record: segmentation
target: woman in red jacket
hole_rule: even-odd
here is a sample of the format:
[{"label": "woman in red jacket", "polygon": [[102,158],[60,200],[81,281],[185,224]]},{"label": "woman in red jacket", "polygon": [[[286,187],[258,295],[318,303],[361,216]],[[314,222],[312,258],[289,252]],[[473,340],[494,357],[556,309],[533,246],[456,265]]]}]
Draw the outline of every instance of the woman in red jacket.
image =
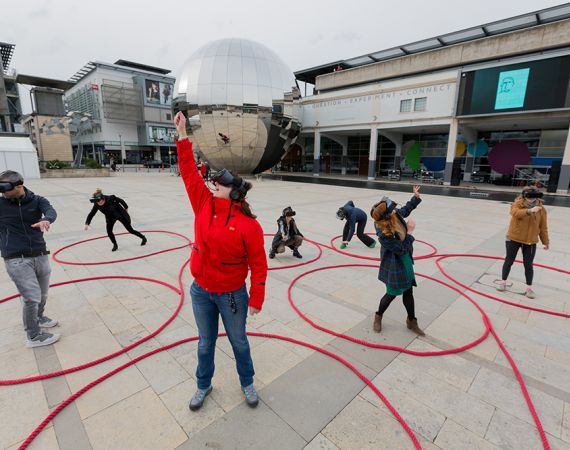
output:
[{"label": "woman in red jacket", "polygon": [[[261,310],[265,294],[265,283],[267,275],[267,263],[264,247],[263,231],[245,200],[247,192],[251,189],[252,184],[225,169],[213,175],[212,180],[215,189],[213,193],[207,188],[197,168],[191,143],[186,134],[186,117],[179,111],[174,120],[179,136],[177,144],[179,167],[195,216],[194,235],[190,265],[190,269],[194,279],[190,290],[193,310],[199,333],[198,352],[198,366],[196,371],[197,389],[189,404],[191,410],[198,410],[212,389],[211,380],[214,374],[214,356],[220,315],[235,356],[238,375],[248,406],[255,407],[259,402],[253,383],[254,370],[246,330],[246,313],[256,314]],[[249,297],[244,283],[250,268],[251,272]]]}]

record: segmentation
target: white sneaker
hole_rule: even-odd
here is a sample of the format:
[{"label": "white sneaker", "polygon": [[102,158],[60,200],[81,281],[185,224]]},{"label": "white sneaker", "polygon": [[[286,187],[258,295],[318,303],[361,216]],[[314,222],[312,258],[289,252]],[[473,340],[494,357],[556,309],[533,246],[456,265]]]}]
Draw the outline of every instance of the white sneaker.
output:
[{"label": "white sneaker", "polygon": [[527,288],[526,293],[525,291],[525,296],[530,299],[535,299],[536,296],[534,292],[531,288]]},{"label": "white sneaker", "polygon": [[40,327],[45,328],[50,328],[54,327],[58,325],[58,321],[50,318],[46,316],[43,316],[39,318],[38,323]]},{"label": "white sneaker", "polygon": [[32,348],[50,345],[56,342],[60,339],[60,334],[53,334],[42,332],[33,338],[26,341],[26,348]]},{"label": "white sneaker", "polygon": [[504,292],[506,289],[506,281],[502,281],[498,283],[496,289],[500,292]]}]

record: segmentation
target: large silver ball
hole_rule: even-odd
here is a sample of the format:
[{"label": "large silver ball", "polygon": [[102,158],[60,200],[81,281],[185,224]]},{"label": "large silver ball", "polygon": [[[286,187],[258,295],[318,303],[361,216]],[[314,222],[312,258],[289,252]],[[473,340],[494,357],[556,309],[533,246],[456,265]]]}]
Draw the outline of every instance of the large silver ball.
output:
[{"label": "large silver ball", "polygon": [[294,75],[275,53],[263,45],[246,39],[221,39],[207,44],[195,52],[184,64],[176,82],[174,107],[175,111],[182,110],[189,118],[189,127],[192,133],[191,137],[196,149],[200,151],[214,169],[226,168],[244,174],[261,172],[276,164],[294,141],[299,131],[299,121],[293,117],[292,97],[296,91]]}]

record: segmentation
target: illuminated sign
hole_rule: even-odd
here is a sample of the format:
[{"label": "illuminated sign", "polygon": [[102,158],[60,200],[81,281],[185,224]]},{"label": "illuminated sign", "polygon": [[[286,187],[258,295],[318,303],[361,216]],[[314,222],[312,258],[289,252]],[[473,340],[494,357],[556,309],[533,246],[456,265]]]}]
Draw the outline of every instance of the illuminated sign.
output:
[{"label": "illuminated sign", "polygon": [[530,69],[528,68],[500,72],[497,87],[495,103],[495,110],[503,109],[520,108],[524,106]]}]

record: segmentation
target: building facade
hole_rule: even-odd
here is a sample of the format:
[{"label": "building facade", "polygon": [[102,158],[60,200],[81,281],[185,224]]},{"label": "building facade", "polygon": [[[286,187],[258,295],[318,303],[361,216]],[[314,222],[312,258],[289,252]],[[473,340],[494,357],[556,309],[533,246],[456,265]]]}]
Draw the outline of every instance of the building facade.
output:
[{"label": "building facade", "polygon": [[0,132],[15,132],[22,131],[18,127],[22,112],[18,88],[16,81],[16,70],[10,67],[11,59],[16,45],[0,42]]},{"label": "building facade", "polygon": [[120,60],[113,64],[101,62],[90,62],[70,79],[75,85],[65,92],[65,103],[68,114],[79,113],[84,116],[84,125],[72,138],[74,153],[82,147],[85,154],[93,153],[105,163],[111,155],[118,162],[137,164],[153,160],[159,160],[167,163],[172,160],[175,148],[174,140],[175,130],[172,120],[171,104],[175,78],[167,75],[171,71],[127,61]]},{"label": "building facade", "polygon": [[330,173],[367,175],[371,179],[387,176],[396,170],[398,175],[427,174],[433,179],[449,184],[458,184],[463,181],[509,185],[544,184],[551,191],[567,192],[570,184],[570,6],[562,5],[350,59],[296,72],[297,80],[314,85],[314,94],[301,100],[303,132],[299,144],[283,161],[289,170],[312,170],[315,174]]}]

